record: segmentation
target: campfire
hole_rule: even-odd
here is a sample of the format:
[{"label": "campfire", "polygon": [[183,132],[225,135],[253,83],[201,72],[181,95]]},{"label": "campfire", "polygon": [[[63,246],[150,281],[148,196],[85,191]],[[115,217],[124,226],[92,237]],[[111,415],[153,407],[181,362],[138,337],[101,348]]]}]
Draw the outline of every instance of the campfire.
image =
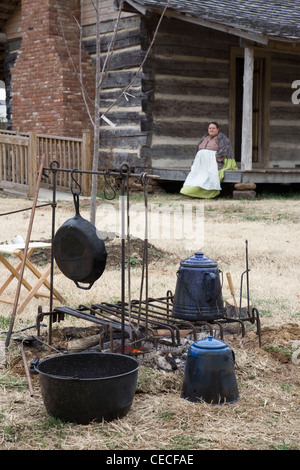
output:
[{"label": "campfire", "polygon": [[[40,309],[37,318],[37,334],[41,336],[41,326],[46,317],[51,317],[50,324],[64,320],[66,314],[86,321],[94,326],[86,329],[91,333],[77,339],[72,327],[73,338],[64,343],[68,351],[96,350],[103,352],[111,352],[134,356],[143,364],[170,371],[183,368],[185,365],[188,348],[196,341],[209,335],[224,341],[227,332],[234,326],[236,331],[243,337],[245,333],[244,321],[233,318],[225,318],[208,321],[189,321],[175,318],[172,314],[174,296],[170,290],[166,296],[161,298],[150,298],[144,301],[132,300],[130,304],[122,305],[121,301],[116,304],[106,302],[89,306],[80,305],[76,310],[68,307],[58,307],[50,312],[44,312]],[[256,320],[255,314],[246,320],[254,324]]]}]

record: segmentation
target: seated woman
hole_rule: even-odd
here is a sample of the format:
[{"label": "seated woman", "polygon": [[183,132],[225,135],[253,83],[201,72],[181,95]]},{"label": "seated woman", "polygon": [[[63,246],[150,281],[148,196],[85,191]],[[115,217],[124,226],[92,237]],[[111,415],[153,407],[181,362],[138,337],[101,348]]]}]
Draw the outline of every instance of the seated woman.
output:
[{"label": "seated woman", "polygon": [[185,181],[180,193],[187,196],[199,198],[213,198],[220,194],[221,187],[220,182],[224,179],[224,170],[236,170],[238,169],[235,161],[232,148],[229,140],[224,134],[220,132],[218,123],[212,121],[208,127],[208,134],[204,135],[199,141],[195,158],[190,171]]}]

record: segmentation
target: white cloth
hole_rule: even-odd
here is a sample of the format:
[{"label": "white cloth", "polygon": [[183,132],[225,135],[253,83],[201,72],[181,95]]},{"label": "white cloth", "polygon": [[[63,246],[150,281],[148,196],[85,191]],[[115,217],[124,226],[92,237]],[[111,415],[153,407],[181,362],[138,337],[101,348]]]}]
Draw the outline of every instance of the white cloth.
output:
[{"label": "white cloth", "polygon": [[221,187],[219,178],[218,167],[215,155],[216,155],[216,151],[209,150],[205,149],[200,149],[196,155],[190,171],[184,183],[184,186],[195,186],[200,187],[207,190],[221,190]]}]

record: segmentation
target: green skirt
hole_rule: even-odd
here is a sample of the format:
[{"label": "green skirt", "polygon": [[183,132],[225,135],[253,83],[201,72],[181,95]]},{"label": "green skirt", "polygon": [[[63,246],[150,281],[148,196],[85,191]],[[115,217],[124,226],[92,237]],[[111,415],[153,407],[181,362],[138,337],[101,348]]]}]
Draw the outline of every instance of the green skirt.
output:
[{"label": "green skirt", "polygon": [[[216,197],[220,194],[220,190],[206,190],[200,187],[194,186],[183,186],[180,191],[180,195],[181,194],[192,197],[199,198],[206,198],[208,199]],[[231,159],[224,159],[224,166],[222,169],[218,170],[220,182],[222,182],[222,181],[224,177],[224,172],[227,170],[238,170],[238,168],[234,159],[230,158]]]}]

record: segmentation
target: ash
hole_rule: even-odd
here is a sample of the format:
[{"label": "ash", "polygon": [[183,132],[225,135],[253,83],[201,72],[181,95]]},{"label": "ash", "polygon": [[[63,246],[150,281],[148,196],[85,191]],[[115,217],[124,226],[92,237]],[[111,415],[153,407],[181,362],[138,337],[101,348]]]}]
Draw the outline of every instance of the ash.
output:
[{"label": "ash", "polygon": [[[129,354],[137,358],[140,364],[149,367],[154,367],[160,370],[168,371],[170,372],[178,370],[183,370],[185,367],[189,347],[195,342],[195,338],[190,335],[180,340],[180,345],[174,346],[173,347],[171,338],[167,337],[162,337],[157,341],[156,345],[151,341],[144,340],[139,342],[138,346],[134,345],[129,341],[125,341],[125,353]],[[207,338],[208,332],[197,333],[197,340]],[[120,352],[120,345],[117,341],[114,347],[114,352]],[[133,352],[137,350],[140,352]]]}]

